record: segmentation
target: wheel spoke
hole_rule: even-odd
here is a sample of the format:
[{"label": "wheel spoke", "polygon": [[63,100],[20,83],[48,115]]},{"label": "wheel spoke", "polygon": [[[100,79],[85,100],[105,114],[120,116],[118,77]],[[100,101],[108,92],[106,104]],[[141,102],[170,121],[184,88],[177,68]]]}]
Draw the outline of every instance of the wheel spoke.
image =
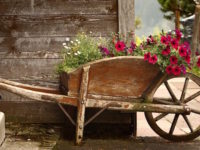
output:
[{"label": "wheel spoke", "polygon": [[183,101],[186,103],[187,103],[191,101],[193,99],[194,99],[200,95],[200,91],[198,91],[198,92],[190,96]]},{"label": "wheel spoke", "polygon": [[183,89],[180,100],[180,102],[183,102],[184,101],[187,88],[189,79],[188,76],[185,80],[184,86]]},{"label": "wheel spoke", "polygon": [[185,115],[183,115],[183,117],[189,128],[192,133],[193,133],[193,129],[191,124],[187,116]]},{"label": "wheel spoke", "polygon": [[168,115],[168,113],[163,113],[159,115],[154,118],[154,119],[156,122]]},{"label": "wheel spoke", "polygon": [[175,114],[175,116],[170,129],[169,134],[172,135],[174,131],[175,127],[177,123],[178,117],[179,119],[179,114]]},{"label": "wheel spoke", "polygon": [[178,101],[175,95],[172,90],[167,81],[164,82],[164,83],[166,87],[174,102],[178,102]]}]

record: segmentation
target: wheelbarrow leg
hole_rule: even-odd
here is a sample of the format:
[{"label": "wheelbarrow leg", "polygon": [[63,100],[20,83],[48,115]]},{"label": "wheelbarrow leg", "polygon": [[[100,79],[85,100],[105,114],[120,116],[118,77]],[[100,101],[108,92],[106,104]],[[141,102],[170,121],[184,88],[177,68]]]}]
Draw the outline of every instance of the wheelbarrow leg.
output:
[{"label": "wheelbarrow leg", "polygon": [[135,113],[131,113],[131,124],[130,128],[131,132],[131,138],[136,138],[137,136],[137,112],[133,112]]},{"label": "wheelbarrow leg", "polygon": [[83,137],[84,126],[85,118],[85,104],[81,103],[81,105],[80,103],[77,111],[77,118],[76,133],[76,144],[79,145],[81,144]]},{"label": "wheelbarrow leg", "polygon": [[88,84],[89,74],[89,70],[90,66],[86,66],[88,67],[84,67],[83,70],[82,79],[80,88],[80,92],[78,104],[77,109],[77,116],[76,133],[76,143],[77,145],[81,144],[83,137],[84,126],[86,125],[84,125],[85,119],[85,113],[87,97]]}]

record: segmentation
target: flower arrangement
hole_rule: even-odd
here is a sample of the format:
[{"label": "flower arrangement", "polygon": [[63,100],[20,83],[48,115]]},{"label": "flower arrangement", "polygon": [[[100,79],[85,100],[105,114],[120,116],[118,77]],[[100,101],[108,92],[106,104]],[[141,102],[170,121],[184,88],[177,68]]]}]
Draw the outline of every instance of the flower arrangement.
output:
[{"label": "flower arrangement", "polygon": [[[59,66],[59,70],[63,71],[69,71],[78,67],[83,64],[94,60],[103,58],[107,57],[124,56],[140,56],[144,57],[144,60],[153,65],[158,64],[162,72],[166,72],[167,74],[172,75],[178,76],[183,73],[185,75],[187,68],[191,69],[193,65],[191,61],[191,51],[190,46],[187,42],[183,42],[181,39],[182,33],[178,30],[168,33],[162,33],[159,35],[154,36],[150,36],[137,46],[132,38],[130,38],[126,41],[123,40],[123,36],[116,34],[112,34],[111,38],[108,39],[100,37],[98,38],[93,38],[89,36],[84,33],[80,33],[76,36],[76,40],[74,41],[67,40],[68,44],[66,43],[63,44],[65,48],[63,55],[65,60]],[[200,67],[200,57],[195,64],[198,71]]]}]

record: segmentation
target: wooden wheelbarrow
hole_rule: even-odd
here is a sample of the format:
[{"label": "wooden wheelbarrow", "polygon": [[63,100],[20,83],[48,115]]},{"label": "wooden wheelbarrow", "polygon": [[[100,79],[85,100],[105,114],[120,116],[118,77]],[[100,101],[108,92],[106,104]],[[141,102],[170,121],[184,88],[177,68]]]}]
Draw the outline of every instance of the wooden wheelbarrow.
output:
[{"label": "wooden wheelbarrow", "polygon": [[[65,73],[61,75],[61,81],[60,90],[39,87],[27,85],[6,80],[0,78],[0,89],[8,91],[30,99],[49,102],[56,102],[71,122],[72,124],[76,125],[76,143],[80,144],[82,140],[84,127],[94,119],[106,109],[117,110],[125,110],[136,112],[144,112],[147,120],[152,129],[163,138],[174,141],[185,141],[194,139],[200,135],[200,103],[199,99],[200,93],[200,78],[192,74],[188,73],[179,77],[169,76],[160,72],[158,66],[147,63],[141,57],[125,56],[121,57],[107,58],[106,59],[98,60],[84,65],[74,71],[69,73]],[[71,105],[77,107],[77,121],[74,121],[70,115],[66,111],[61,104]],[[98,112],[92,117],[89,120],[85,121],[85,110],[90,107],[91,108],[101,108],[99,112]],[[183,87],[178,91],[179,95],[174,91],[172,82],[174,79],[179,83],[183,83]],[[186,93],[190,83],[195,87],[195,93]],[[168,95],[164,91],[164,87],[168,93]],[[183,123],[186,126],[183,128]]]}]

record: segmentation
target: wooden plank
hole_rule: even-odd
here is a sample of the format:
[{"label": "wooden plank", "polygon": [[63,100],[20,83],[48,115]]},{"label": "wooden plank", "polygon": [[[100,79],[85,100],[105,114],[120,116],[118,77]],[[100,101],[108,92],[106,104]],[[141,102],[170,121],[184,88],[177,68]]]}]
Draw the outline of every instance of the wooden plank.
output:
[{"label": "wooden plank", "polygon": [[200,5],[196,5],[195,12],[195,18],[193,28],[192,43],[192,56],[194,60],[195,58],[196,55],[195,54],[197,50],[198,46],[199,32],[200,18]]},{"label": "wooden plank", "polygon": [[117,30],[117,16],[115,15],[84,15],[80,14],[82,15],[41,15],[37,16],[33,15],[24,15],[20,16],[10,15],[3,16],[5,15],[0,15],[0,36],[3,37],[29,37],[60,36],[74,36],[77,32],[81,30],[86,31],[92,31],[94,37],[95,36],[107,36],[112,32],[116,32]]},{"label": "wooden plank", "polygon": [[[0,111],[4,112],[6,116],[6,121],[9,122],[32,123],[65,123],[70,124],[70,122],[66,119],[64,115],[57,105],[57,104],[52,103],[48,103],[33,101],[26,101],[20,102],[22,101],[15,101],[14,99],[11,101],[4,101],[0,100]],[[121,113],[117,111],[106,110],[106,111],[92,122],[97,123],[129,123],[130,121],[130,114],[126,113]],[[76,117],[76,108],[67,106],[64,106],[68,113],[75,119]],[[86,119],[90,118],[90,117],[98,111],[98,109],[87,109],[86,115]]]},{"label": "wooden plank", "polygon": [[0,62],[0,77],[2,78],[9,79],[13,79],[32,80],[53,80],[58,79],[58,75],[56,72],[56,65],[62,60],[60,59],[1,59]]},{"label": "wooden plank", "polygon": [[129,38],[128,32],[133,32],[134,34],[135,26],[135,11],[134,6],[135,8],[135,3],[134,1],[136,0],[118,0],[118,21],[119,33],[123,34],[125,36],[125,40],[128,36]]},{"label": "wooden plank", "polygon": [[101,0],[100,2],[97,0],[84,1],[82,0],[64,0],[66,1],[60,0],[10,0],[0,0],[0,14],[7,15],[22,15],[27,14],[31,15],[33,14],[37,15],[42,14],[117,14],[117,0]]},{"label": "wooden plank", "polygon": [[[123,57],[109,58],[95,61],[90,63],[91,67],[90,72],[89,85],[88,94],[94,95],[113,96],[126,97],[124,100],[128,97],[134,98],[138,98],[142,96],[143,92],[150,86],[152,80],[155,78],[159,71],[159,69],[156,65],[152,65],[144,61],[142,57],[135,57],[131,56],[129,57],[125,56]],[[80,69],[76,70],[76,71],[69,73],[69,80],[68,85],[69,91],[68,95],[76,95],[79,91],[80,83],[81,75],[80,77],[81,71]]]},{"label": "wooden plank", "polygon": [[[37,56],[37,55],[42,58],[43,57],[48,53],[60,52],[63,48],[63,47],[62,43],[65,42],[65,38],[68,36],[64,37],[48,37],[22,38],[4,37],[0,37],[0,52],[4,52],[0,54],[3,55],[8,55],[12,54],[18,56],[16,57],[20,57],[20,55],[24,55],[25,57],[29,54],[28,53],[24,54],[22,52],[35,52],[35,54],[33,53],[33,57]],[[49,52],[46,52],[47,51]]]},{"label": "wooden plank", "polygon": [[9,54],[9,51],[5,52],[7,51],[3,52],[0,52],[0,59],[17,59],[15,58],[22,59],[28,59],[32,58],[37,59],[41,58],[42,59],[61,59],[63,58],[61,54],[61,50],[60,48],[60,53],[58,52],[41,51],[31,52],[24,52],[18,51],[15,53],[10,52]]}]

